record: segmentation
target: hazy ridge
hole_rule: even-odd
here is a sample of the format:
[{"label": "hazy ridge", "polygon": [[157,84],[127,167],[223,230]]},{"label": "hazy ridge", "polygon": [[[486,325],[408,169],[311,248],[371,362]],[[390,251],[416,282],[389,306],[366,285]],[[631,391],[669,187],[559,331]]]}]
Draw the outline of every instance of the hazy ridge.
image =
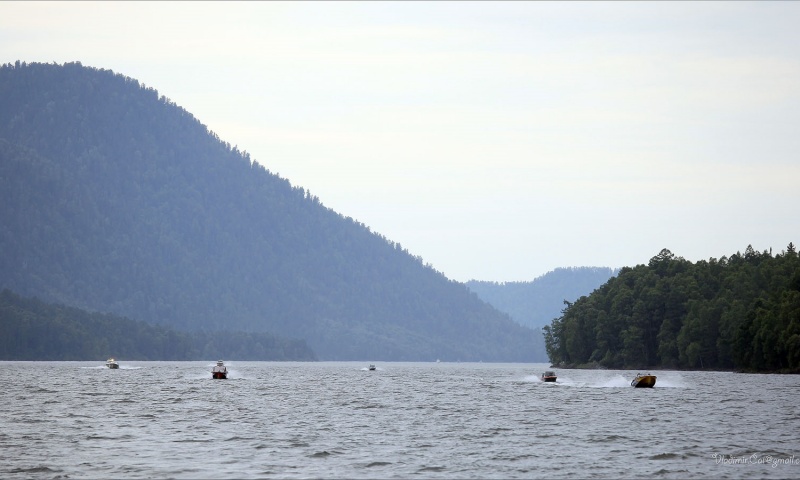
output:
[{"label": "hazy ridge", "polygon": [[185,331],[259,332],[306,341],[320,359],[535,361],[545,359],[541,332],[521,326],[477,297],[463,284],[450,280],[396,243],[357,221],[326,208],[317,197],[270,172],[237,147],[225,143],[187,111],[135,80],[109,71],[79,65],[17,64],[0,67],[0,214],[4,227],[0,235],[0,286],[24,296],[84,309],[109,313]]},{"label": "hazy ridge", "polygon": [[533,328],[541,328],[560,316],[565,306],[564,301],[573,302],[583,296],[588,295],[618,273],[618,269],[606,267],[570,267],[568,268],[557,268],[531,281],[507,282],[469,281],[465,284],[482,299],[502,311],[507,313],[520,324]]}]

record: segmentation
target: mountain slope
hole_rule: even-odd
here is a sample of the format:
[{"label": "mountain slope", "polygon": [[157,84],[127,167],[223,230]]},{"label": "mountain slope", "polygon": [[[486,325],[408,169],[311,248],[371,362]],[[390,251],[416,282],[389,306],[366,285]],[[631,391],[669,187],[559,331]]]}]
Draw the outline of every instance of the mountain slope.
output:
[{"label": "mountain slope", "polygon": [[540,328],[549,324],[555,318],[559,317],[564,307],[564,300],[572,302],[598,288],[616,274],[616,270],[605,267],[577,267],[573,268],[558,268],[529,282],[513,282],[499,283],[472,280],[466,283],[469,289],[475,292],[479,297],[499,310],[507,313],[516,321],[523,325],[533,328]]},{"label": "mountain slope", "polygon": [[207,360],[215,358],[275,361],[309,361],[317,358],[303,341],[284,340],[265,333],[226,332],[222,334],[195,332],[187,333],[107,314],[91,313],[76,308],[44,303],[37,299],[23,298],[5,289],[0,294],[0,360],[97,360],[102,361],[110,355],[126,360]]},{"label": "mountain slope", "polygon": [[97,310],[185,330],[236,330],[262,332],[306,340],[321,359],[450,360],[529,361],[545,357],[537,348],[541,333],[521,326],[476,297],[464,285],[448,279],[396,244],[357,222],[325,207],[317,198],[251,161],[248,154],[220,140],[188,112],[129,77],[76,65],[18,64],[0,67],[0,202],[0,286],[24,295],[90,310]]}]

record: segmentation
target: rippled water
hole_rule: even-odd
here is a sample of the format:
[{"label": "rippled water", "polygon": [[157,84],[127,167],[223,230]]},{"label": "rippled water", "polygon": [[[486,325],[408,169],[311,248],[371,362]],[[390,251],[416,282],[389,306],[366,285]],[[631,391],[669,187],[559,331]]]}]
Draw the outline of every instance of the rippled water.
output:
[{"label": "rippled water", "polygon": [[660,371],[655,389],[633,389],[628,384],[636,372],[603,370],[557,370],[557,384],[542,383],[537,379],[547,364],[377,363],[378,371],[368,371],[364,363],[301,363],[229,362],[230,380],[211,380],[209,362],[124,362],[119,370],[104,369],[101,362],[0,362],[3,412],[0,422],[0,478],[622,478],[800,478],[800,376]]}]

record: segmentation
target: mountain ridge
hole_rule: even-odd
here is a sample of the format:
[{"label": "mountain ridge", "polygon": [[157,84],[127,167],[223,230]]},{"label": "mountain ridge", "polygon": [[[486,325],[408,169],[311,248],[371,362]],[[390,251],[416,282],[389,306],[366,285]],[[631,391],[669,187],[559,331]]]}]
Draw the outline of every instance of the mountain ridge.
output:
[{"label": "mountain ridge", "polygon": [[318,198],[274,174],[247,154],[224,142],[188,112],[138,81],[110,71],[73,64],[55,65],[18,63],[0,68],[0,188],[3,201],[0,216],[8,227],[0,237],[0,288],[92,311],[101,311],[184,330],[265,332],[290,338],[305,339],[321,359],[535,361],[545,357],[541,332],[522,327],[471,293],[464,285],[448,279],[400,246],[358,222],[324,206]]},{"label": "mountain ridge", "polygon": [[619,269],[607,267],[563,267],[557,268],[538,277],[531,281],[495,282],[472,280],[466,282],[467,287],[485,301],[499,310],[507,313],[516,321],[522,325],[534,328],[541,328],[549,324],[555,318],[559,317],[564,306],[564,301],[573,302],[584,295],[588,295],[618,273]]}]

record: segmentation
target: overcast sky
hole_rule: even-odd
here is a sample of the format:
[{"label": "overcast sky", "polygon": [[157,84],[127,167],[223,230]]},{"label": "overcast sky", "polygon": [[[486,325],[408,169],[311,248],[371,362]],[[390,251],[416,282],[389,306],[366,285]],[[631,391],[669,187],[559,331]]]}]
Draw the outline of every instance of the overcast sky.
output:
[{"label": "overcast sky", "polygon": [[0,62],[77,62],[134,77],[187,110],[226,141],[250,153],[255,161],[320,198],[327,207],[359,220],[455,280],[527,281],[563,266],[632,266],[646,262],[664,247],[692,262],[744,251],[747,246],[778,253],[800,237],[800,2],[278,2],[4,2],[0,2]]}]

